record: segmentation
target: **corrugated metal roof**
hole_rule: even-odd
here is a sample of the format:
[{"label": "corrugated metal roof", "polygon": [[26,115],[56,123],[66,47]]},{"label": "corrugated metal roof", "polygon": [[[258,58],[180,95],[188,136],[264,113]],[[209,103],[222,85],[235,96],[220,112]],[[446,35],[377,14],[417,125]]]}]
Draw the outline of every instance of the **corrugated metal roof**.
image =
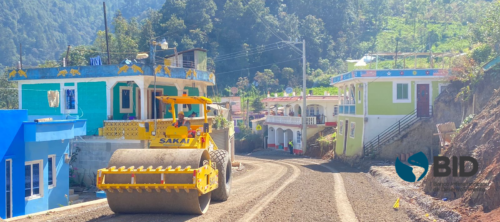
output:
[{"label": "corrugated metal roof", "polygon": [[[294,97],[271,97],[263,99],[262,102],[292,102],[297,101],[302,99],[302,97],[300,96],[296,96]],[[338,100],[338,96],[307,96],[307,100],[315,101],[322,100]]]}]

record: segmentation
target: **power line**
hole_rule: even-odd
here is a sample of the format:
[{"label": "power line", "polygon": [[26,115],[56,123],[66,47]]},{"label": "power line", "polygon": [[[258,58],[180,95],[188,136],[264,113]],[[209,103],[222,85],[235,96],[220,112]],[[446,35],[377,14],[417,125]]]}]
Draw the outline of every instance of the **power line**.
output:
[{"label": "power line", "polygon": [[259,66],[249,67],[244,69],[228,71],[229,72],[216,73],[216,76],[223,74],[231,73],[234,72],[247,70],[255,68],[258,68],[271,65],[283,63],[293,61],[303,59],[301,58],[297,58],[293,59],[279,62],[276,62],[269,64]]},{"label": "power line", "polygon": [[[245,57],[251,55],[267,52],[272,51],[279,49],[281,49],[281,47],[273,47],[262,51],[258,51],[253,53],[243,54],[239,56],[224,58],[226,59],[216,59],[213,61],[218,62],[228,60],[234,59],[242,57]],[[286,44],[285,46],[287,46]]]}]

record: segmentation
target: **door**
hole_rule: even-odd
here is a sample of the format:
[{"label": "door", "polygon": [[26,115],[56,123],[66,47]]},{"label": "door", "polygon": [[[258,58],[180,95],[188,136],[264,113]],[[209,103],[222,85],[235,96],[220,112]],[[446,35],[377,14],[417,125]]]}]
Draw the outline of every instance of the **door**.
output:
[{"label": "door", "polygon": [[[149,114],[149,118],[152,119],[161,119],[163,118],[162,114],[162,110],[161,105],[162,104],[160,100],[156,99],[156,96],[162,96],[162,92],[157,90],[155,94],[154,90],[151,90],[149,96],[150,99],[149,99],[151,106],[150,104]],[[155,103],[156,105],[156,113],[155,110]]]},{"label": "door", "polygon": [[344,144],[343,155],[345,155],[346,151],[347,143],[348,135],[347,137],[348,129],[348,122],[350,121],[346,120],[345,121],[344,130],[343,134],[344,132]]},{"label": "door", "polygon": [[6,167],[5,165],[6,173],[5,171],[6,179],[6,218],[11,218],[12,216],[12,160],[10,159],[5,161]]},{"label": "door", "polygon": [[136,91],[136,117],[137,119],[141,119],[142,118],[141,115],[141,92],[139,88],[137,88]]},{"label": "door", "polygon": [[429,84],[417,84],[417,117],[429,117],[430,112],[429,89]]}]

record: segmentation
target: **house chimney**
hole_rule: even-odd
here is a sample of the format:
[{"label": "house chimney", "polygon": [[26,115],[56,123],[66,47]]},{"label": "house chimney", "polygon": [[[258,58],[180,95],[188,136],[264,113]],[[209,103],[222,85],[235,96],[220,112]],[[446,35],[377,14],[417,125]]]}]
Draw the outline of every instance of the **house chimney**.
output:
[{"label": "house chimney", "polygon": [[293,96],[296,96],[296,94],[297,93],[293,92]]},{"label": "house chimney", "polygon": [[275,97],[277,97],[277,93],[274,93]]},{"label": "house chimney", "polygon": [[267,96],[269,99],[270,95],[270,92],[268,91]]},{"label": "house chimney", "polygon": [[324,95],[327,96],[327,91],[324,91]]}]

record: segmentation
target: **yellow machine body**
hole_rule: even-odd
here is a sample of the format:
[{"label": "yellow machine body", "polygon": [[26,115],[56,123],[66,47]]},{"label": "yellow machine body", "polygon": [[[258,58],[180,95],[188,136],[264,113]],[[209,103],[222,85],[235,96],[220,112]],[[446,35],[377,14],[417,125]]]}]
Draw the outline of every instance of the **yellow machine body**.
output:
[{"label": "yellow machine body", "polygon": [[[151,166],[133,166],[129,167],[119,166],[110,166],[109,168],[99,169],[97,173],[97,188],[107,191],[112,193],[116,191],[120,193],[124,192],[160,192],[164,191],[169,192],[184,192],[188,193],[192,191],[198,192],[199,196],[206,194],[218,188],[218,171],[214,163],[209,159],[207,162],[206,159],[201,167],[195,166],[193,168],[189,166],[182,168],[179,166],[162,166],[154,168]],[[172,113],[174,122],[177,121],[174,107],[177,104],[199,104],[204,110],[205,126],[193,125],[189,129],[185,126],[177,127],[169,126],[163,135],[157,135],[151,138],[149,148],[152,149],[204,149],[208,151],[217,150],[217,146],[210,136],[207,125],[207,104],[212,103],[210,99],[203,97],[173,96],[158,96],[156,98],[167,104],[170,104],[170,112]],[[168,180],[170,176],[179,174],[192,175],[192,183],[172,183]],[[130,175],[130,183],[106,183],[106,177],[112,175]],[[145,183],[136,178],[140,175],[158,175],[156,183]]]}]

